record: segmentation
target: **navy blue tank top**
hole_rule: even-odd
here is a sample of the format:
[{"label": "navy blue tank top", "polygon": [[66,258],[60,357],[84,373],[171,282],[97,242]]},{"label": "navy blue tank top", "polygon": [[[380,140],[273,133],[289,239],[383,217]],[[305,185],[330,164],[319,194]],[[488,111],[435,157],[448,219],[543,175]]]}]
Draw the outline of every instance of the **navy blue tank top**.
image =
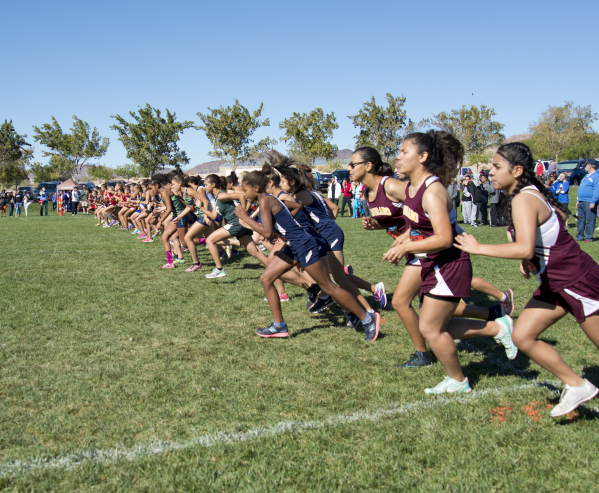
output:
[{"label": "navy blue tank top", "polygon": [[289,210],[281,200],[275,197],[280,203],[282,207],[278,213],[272,215],[275,222],[275,228],[279,234],[285,238],[292,248],[296,248],[303,244],[308,242],[312,238],[300,225],[292,215]]}]

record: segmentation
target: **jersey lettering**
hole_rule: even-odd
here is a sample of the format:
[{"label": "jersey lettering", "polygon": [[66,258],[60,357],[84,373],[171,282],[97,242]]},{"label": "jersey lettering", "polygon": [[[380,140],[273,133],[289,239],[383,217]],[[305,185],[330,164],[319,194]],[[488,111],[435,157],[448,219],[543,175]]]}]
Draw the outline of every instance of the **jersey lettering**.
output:
[{"label": "jersey lettering", "polygon": [[371,215],[374,216],[391,216],[392,214],[391,210],[387,207],[377,207],[373,208],[370,208]]},{"label": "jersey lettering", "polygon": [[404,204],[403,212],[405,216],[415,223],[419,223],[419,217],[418,213],[414,212],[411,208]]}]

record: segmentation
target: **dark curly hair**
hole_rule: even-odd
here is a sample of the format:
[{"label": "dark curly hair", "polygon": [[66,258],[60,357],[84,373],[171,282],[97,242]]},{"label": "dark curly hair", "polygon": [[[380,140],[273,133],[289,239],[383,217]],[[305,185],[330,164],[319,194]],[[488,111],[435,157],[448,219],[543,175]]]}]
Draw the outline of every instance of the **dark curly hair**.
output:
[{"label": "dark curly hair", "polygon": [[423,165],[429,172],[439,177],[444,186],[448,186],[459,172],[463,161],[464,152],[464,148],[460,141],[450,132],[430,130],[426,133],[416,132],[407,135],[404,141],[411,141],[417,148],[419,153],[427,152],[428,156]]},{"label": "dark curly hair", "polygon": [[511,169],[515,166],[521,166],[524,170],[514,190],[509,196],[505,194],[502,199],[502,209],[504,216],[508,218],[509,227],[515,240],[515,232],[512,220],[512,212],[511,208],[513,199],[525,186],[534,185],[547,201],[555,208],[561,211],[566,215],[571,214],[567,207],[556,200],[553,195],[538,179],[535,172],[535,163],[532,152],[528,146],[519,142],[504,144],[498,148],[497,153],[508,162]]}]

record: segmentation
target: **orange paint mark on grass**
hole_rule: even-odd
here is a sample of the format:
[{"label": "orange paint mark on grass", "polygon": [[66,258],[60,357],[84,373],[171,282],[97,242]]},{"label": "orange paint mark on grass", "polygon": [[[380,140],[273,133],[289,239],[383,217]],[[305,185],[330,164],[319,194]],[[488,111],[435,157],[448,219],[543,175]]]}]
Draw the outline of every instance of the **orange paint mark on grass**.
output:
[{"label": "orange paint mark on grass", "polygon": [[506,413],[513,411],[511,407],[497,407],[491,410],[492,415],[491,421],[494,422],[502,423],[507,421]]}]

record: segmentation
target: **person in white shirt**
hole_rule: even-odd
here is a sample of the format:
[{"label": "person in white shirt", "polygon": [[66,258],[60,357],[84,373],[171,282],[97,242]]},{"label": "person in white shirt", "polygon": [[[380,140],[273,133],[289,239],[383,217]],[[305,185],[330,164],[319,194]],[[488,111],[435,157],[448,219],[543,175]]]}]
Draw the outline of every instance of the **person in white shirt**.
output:
[{"label": "person in white shirt", "polygon": [[77,189],[73,189],[73,190],[71,194],[71,202],[72,216],[77,215],[77,211],[79,203],[79,192]]},{"label": "person in white shirt", "polygon": [[328,199],[337,204],[339,199],[341,195],[341,186],[337,181],[335,176],[333,176],[329,185],[328,190]]}]

